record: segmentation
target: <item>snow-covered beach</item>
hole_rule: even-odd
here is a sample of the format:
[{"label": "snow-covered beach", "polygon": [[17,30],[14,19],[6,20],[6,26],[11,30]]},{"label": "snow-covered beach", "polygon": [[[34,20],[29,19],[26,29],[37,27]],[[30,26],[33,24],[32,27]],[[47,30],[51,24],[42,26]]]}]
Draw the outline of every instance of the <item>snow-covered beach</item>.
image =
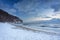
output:
[{"label": "snow-covered beach", "polygon": [[14,26],[8,23],[0,23],[0,40],[60,40],[60,36],[58,35],[54,35],[48,34],[41,32],[35,32],[26,30],[19,28],[21,29],[12,29],[16,26]]}]

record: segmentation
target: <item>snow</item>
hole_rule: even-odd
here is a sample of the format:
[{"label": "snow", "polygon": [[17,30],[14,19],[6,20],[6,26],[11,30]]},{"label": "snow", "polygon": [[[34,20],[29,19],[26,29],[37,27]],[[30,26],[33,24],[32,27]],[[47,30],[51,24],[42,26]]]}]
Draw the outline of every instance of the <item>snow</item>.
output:
[{"label": "snow", "polygon": [[21,29],[12,29],[16,26],[14,26],[8,23],[0,23],[0,40],[60,40],[60,36],[58,35],[54,35],[48,34],[41,32],[35,32],[26,30],[19,28]]}]

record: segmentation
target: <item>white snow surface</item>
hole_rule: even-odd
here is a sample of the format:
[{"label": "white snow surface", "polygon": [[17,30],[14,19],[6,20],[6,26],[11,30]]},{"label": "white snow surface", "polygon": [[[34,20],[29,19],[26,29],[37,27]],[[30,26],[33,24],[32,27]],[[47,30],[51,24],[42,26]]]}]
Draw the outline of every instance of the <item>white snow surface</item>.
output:
[{"label": "white snow surface", "polygon": [[29,31],[22,29],[12,29],[16,26],[14,26],[8,23],[0,23],[0,40],[60,40],[60,36],[58,35],[47,34],[42,32],[37,32]]}]

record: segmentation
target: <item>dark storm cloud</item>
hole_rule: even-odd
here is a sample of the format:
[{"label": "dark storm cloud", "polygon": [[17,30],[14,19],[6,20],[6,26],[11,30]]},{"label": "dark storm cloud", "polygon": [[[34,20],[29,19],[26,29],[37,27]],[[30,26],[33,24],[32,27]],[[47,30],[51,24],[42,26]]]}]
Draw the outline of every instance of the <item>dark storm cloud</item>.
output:
[{"label": "dark storm cloud", "polygon": [[60,11],[60,4],[56,4],[51,6],[51,7],[56,10],[53,11],[57,12],[55,11]]},{"label": "dark storm cloud", "polygon": [[54,9],[54,12],[60,11],[60,0],[53,0],[51,3],[51,8]]},{"label": "dark storm cloud", "polygon": [[[19,0],[1,0],[3,3],[6,3],[6,4],[14,4],[14,3],[17,3]],[[21,1],[21,0],[20,0]]]}]

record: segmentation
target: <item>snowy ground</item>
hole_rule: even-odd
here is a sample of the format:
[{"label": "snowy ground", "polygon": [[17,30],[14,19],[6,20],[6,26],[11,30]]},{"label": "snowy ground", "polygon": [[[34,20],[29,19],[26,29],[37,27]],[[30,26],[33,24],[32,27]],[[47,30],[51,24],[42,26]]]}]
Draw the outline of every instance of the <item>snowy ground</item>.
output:
[{"label": "snowy ground", "polygon": [[48,34],[41,32],[37,32],[29,31],[21,29],[12,29],[16,26],[13,26],[7,23],[0,23],[0,40],[60,40],[60,35],[56,35]]}]

